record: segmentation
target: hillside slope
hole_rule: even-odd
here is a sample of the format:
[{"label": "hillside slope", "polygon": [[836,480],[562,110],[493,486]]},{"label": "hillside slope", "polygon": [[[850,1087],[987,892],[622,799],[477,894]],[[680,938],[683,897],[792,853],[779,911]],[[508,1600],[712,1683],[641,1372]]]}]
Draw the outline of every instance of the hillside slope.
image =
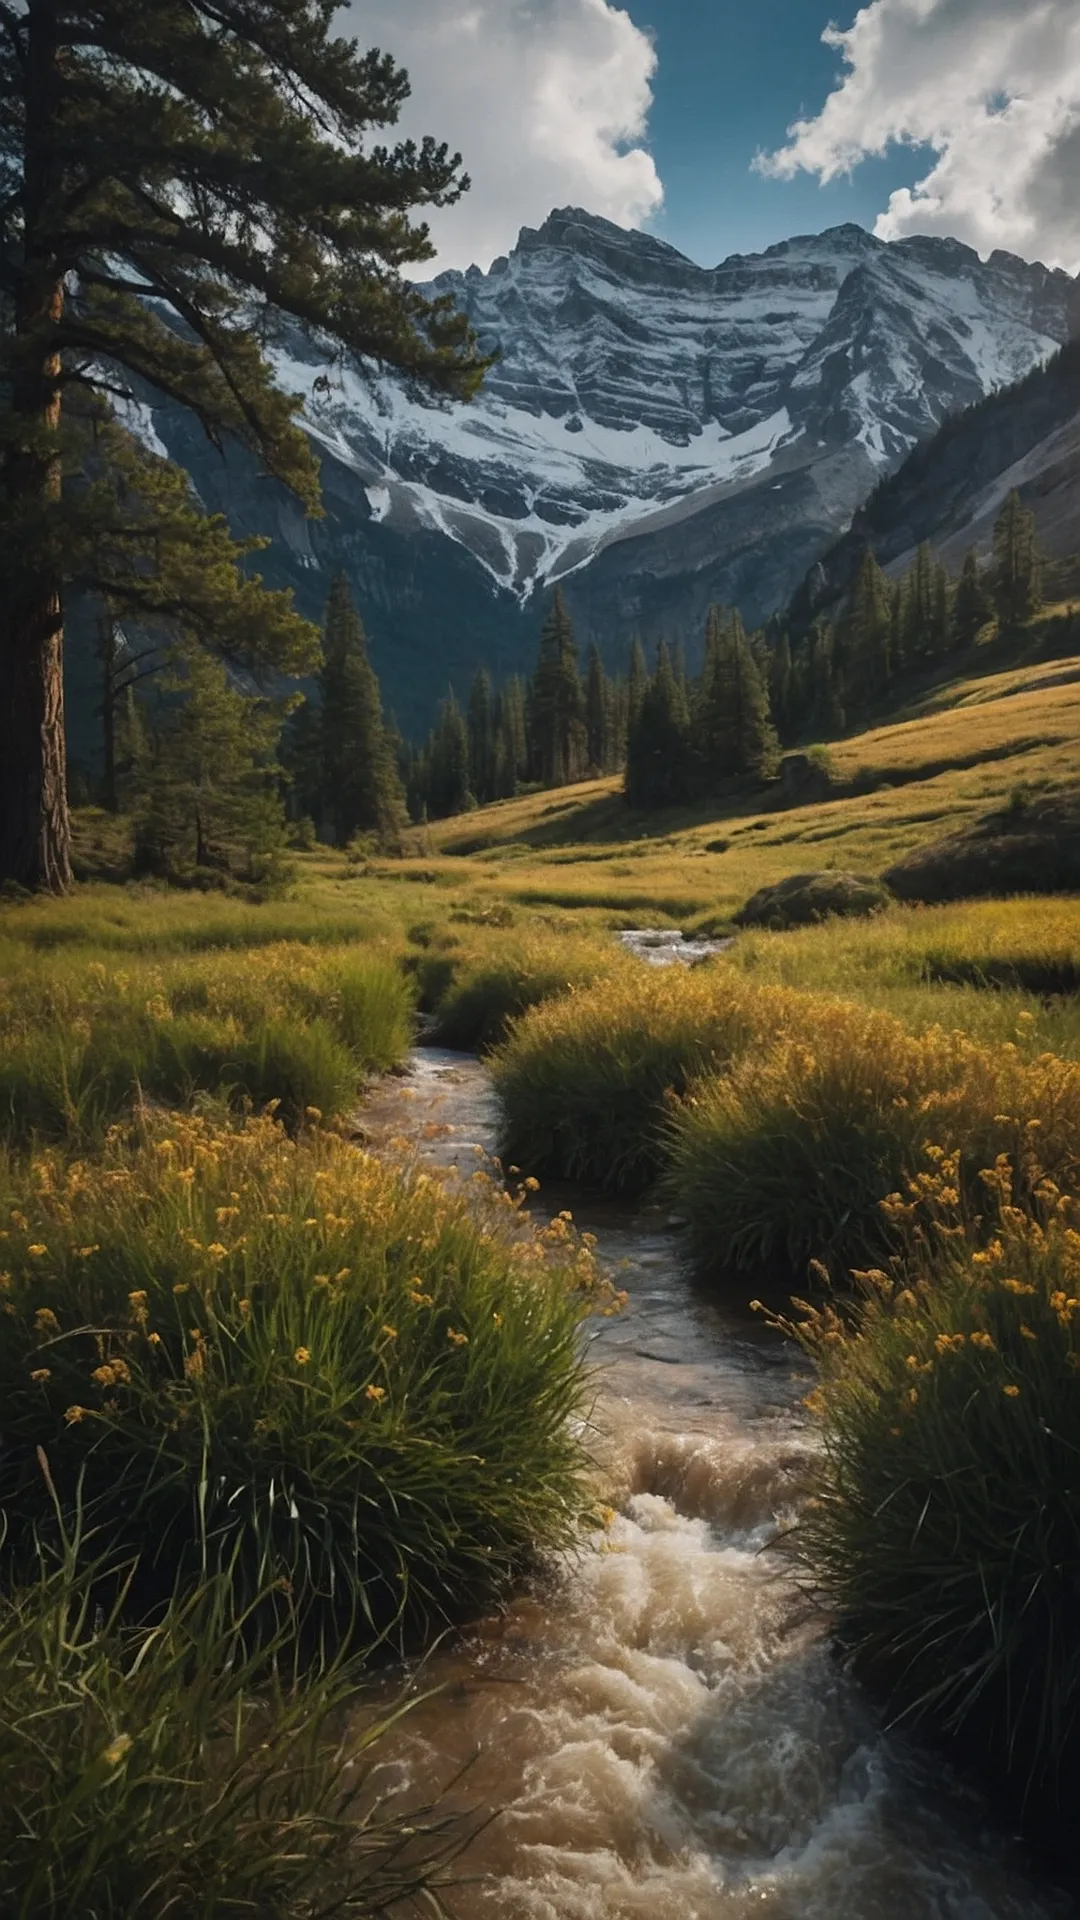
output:
[{"label": "hillside slope", "polygon": [[[993,523],[1005,498],[1014,487],[1035,515],[1040,542],[1052,562],[1071,562],[1080,552],[1080,340],[1071,341],[1043,368],[1035,370],[1021,382],[950,420],[933,438],[917,448],[854,517],[849,531],[823,555],[795,598],[796,625],[809,614],[832,607],[853,578],[862,549],[869,544],[886,570],[897,574],[909,565],[918,542],[929,539],[954,574],[959,572],[965,550],[973,545],[983,560],[991,551]],[[1080,585],[1067,570],[1062,585],[1071,592]]]}]

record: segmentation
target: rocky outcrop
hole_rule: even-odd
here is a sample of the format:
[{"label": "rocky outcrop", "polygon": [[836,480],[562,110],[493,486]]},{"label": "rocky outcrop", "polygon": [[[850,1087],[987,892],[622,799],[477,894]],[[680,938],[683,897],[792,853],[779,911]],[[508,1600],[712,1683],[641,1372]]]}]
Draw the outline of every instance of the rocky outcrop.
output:
[{"label": "rocky outcrop", "polygon": [[887,887],[874,878],[850,873],[826,870],[793,875],[759,890],[734,917],[736,926],[780,930],[814,924],[834,916],[865,917],[884,908],[890,897]]}]

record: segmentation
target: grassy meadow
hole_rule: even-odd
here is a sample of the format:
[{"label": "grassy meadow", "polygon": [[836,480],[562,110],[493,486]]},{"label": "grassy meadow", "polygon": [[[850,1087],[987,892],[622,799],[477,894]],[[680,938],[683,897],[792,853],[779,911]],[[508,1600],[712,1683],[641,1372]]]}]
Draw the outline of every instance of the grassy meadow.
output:
[{"label": "grassy meadow", "polygon": [[[686,1255],[713,1286],[811,1299],[791,1330],[821,1363],[822,1475],[801,1548],[874,1684],[913,1722],[980,1737],[1015,1790],[1051,1805],[1079,1766],[1071,1712],[1075,1506],[1059,1452],[1080,1445],[1073,1325],[1080,1285],[1072,1198],[1080,1189],[1080,900],[1066,896],[904,907],[784,932],[734,931],[734,913],[762,885],[812,867],[877,874],[902,854],[999,806],[1080,778],[1080,660],[1057,660],[929,690],[917,711],[830,748],[831,798],[785,809],[771,788],[698,812],[634,816],[608,780],[520,798],[417,831],[400,860],[301,852],[288,894],[261,901],[108,881],[118,829],[82,818],[83,880],[67,898],[0,901],[0,1402],[3,1414],[0,1670],[9,1704],[0,1779],[18,1828],[0,1862],[17,1914],[153,1915],[168,1883],[201,1915],[392,1912],[440,1882],[464,1836],[437,1808],[357,1813],[330,1736],[338,1704],[388,1645],[420,1646],[576,1537],[594,1498],[575,1423],[589,1396],[578,1325],[612,1296],[569,1226],[532,1227],[521,1188],[454,1191],[409,1164],[376,1161],[354,1142],[366,1083],[400,1064],[417,1037],[489,1054],[502,1112],[504,1161],[529,1175],[657,1196],[683,1221]],[[733,935],[730,945],[693,969],[650,967],[616,939],[633,926]]]}]

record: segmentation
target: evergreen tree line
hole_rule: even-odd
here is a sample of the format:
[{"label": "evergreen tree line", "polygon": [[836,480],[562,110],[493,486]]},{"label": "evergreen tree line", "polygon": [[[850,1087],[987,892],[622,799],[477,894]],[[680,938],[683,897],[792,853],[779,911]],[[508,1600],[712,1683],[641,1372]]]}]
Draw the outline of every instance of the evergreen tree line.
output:
[{"label": "evergreen tree line", "polygon": [[402,770],[413,820],[440,818],[516,794],[525,786],[554,787],[619,770],[625,762],[628,722],[635,670],[643,677],[644,661],[631,659],[629,679],[608,674],[596,645],[589,648],[584,675],[572,623],[563,595],[557,588],[541,631],[537,660],[531,677],[513,676],[496,689],[486,668],[475,673],[464,710],[452,688],[442,700],[435,725],[419,748],[405,750]]},{"label": "evergreen tree line", "polygon": [[[1033,518],[1013,493],[1001,509],[987,566],[969,551],[956,584],[924,544],[903,579],[890,581],[868,548],[846,605],[836,621],[819,620],[794,650],[779,623],[748,636],[737,610],[713,607],[707,616],[701,673],[689,679],[681,649],[660,643],[650,672],[640,640],[632,642],[626,675],[610,675],[594,645],[582,675],[572,621],[558,589],[543,625],[534,673],[495,688],[487,669],[477,670],[464,709],[451,689],[424,744],[409,747],[384,711],[363,628],[343,573],[334,577],[326,606],[317,699],[276,701],[244,691],[221,663],[195,644],[118,650],[112,624],[102,625],[101,678],[106,800],[132,811],[141,865],[164,873],[226,865],[242,847],[249,873],[266,872],[285,842],[287,813],[324,839],[343,847],[364,836],[386,851],[397,847],[407,822],[450,816],[531,787],[551,788],[622,770],[627,800],[644,809],[717,796],[731,781],[768,777],[783,745],[834,734],[881,703],[895,680],[973,645],[991,618],[1006,632],[1032,615],[1040,605],[1041,566]],[[148,705],[134,690],[151,672],[158,677],[159,695]]]},{"label": "evergreen tree line", "polygon": [[955,584],[927,542],[920,545],[905,577],[890,581],[868,546],[863,553],[848,600],[836,620],[817,620],[794,649],[780,622],[772,622],[766,633],[769,688],[772,710],[782,744],[836,735],[883,704],[894,681],[930,668],[950,654],[972,647],[989,621],[996,618],[1000,632],[1009,633],[1038,610],[1041,603],[1043,566],[1033,517],[1013,491],[1005,501],[995,523],[991,558],[981,567],[974,549],[968,551]]}]

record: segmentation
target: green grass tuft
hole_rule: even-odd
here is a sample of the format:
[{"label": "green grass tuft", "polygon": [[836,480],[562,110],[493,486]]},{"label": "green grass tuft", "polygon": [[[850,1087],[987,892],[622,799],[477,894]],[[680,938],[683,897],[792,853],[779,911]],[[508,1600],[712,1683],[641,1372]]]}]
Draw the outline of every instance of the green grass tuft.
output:
[{"label": "green grass tuft", "polygon": [[303,1601],[309,1622],[336,1637],[401,1623],[429,1628],[494,1595],[534,1555],[572,1540],[583,1499],[582,1456],[569,1424],[586,1391],[577,1327],[596,1281],[591,1255],[568,1239],[530,1240],[513,1205],[492,1187],[486,1210],[421,1173],[398,1172],[321,1131],[292,1142],[268,1117],[231,1128],[176,1114],[146,1128],[132,1144],[113,1136],[97,1162],[70,1163],[50,1154],[0,1175],[0,1218],[7,1220],[0,1381],[5,1440],[0,1475],[10,1554],[21,1555],[51,1522],[36,1455],[44,1447],[65,1515],[81,1497],[88,1527],[110,1552],[140,1556],[140,1580],[162,1593],[227,1570],[239,1608],[282,1578]]},{"label": "green grass tuft", "polygon": [[990,1765],[1035,1826],[1055,1831],[1071,1850],[1080,1773],[1080,1659],[1077,1655],[1075,1570],[1080,1559],[1076,1464],[1080,1449],[1080,1211],[1043,1185],[1033,1211],[1016,1210],[1007,1166],[993,1168],[982,1196],[983,1225],[965,1224],[956,1207],[957,1162],[941,1158],[915,1193],[922,1222],[931,1202],[937,1227],[907,1239],[905,1255],[890,1272],[868,1275],[854,1317],[822,1307],[793,1328],[820,1369],[821,1387],[811,1400],[823,1423],[824,1451],[815,1496],[798,1528],[801,1551],[840,1619],[862,1670],[884,1693],[894,1714],[959,1740],[967,1755]]},{"label": "green grass tuft", "polygon": [[[363,1680],[357,1661],[337,1658],[294,1678],[270,1646],[251,1656],[225,1581],[207,1582],[169,1603],[152,1628],[125,1621],[123,1571],[103,1562],[81,1566],[71,1549],[61,1569],[0,1600],[0,1683],[5,1709],[0,1754],[0,1879],[6,1920],[158,1920],[163,1914],[249,1917],[253,1920],[299,1920],[302,1915],[373,1917],[439,1883],[468,1835],[467,1824],[428,1808],[385,1807],[368,1786],[384,1722],[341,1740],[341,1718]],[[425,1912],[443,1911],[429,1890]]]}]

